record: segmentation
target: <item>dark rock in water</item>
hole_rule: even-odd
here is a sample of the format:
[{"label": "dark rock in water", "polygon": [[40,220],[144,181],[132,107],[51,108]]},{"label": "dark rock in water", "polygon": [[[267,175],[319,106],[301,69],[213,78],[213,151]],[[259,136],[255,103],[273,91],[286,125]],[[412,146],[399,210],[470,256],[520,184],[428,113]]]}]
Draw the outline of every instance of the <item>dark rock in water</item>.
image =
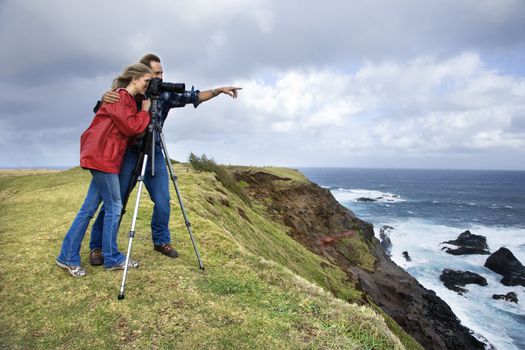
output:
[{"label": "dark rock in water", "polygon": [[448,289],[455,291],[461,294],[469,291],[462,287],[468,284],[477,284],[483,286],[487,285],[486,279],[478,274],[468,271],[461,271],[457,270],[445,269],[441,275],[440,279]]},{"label": "dark rock in water", "polygon": [[384,250],[386,255],[390,257],[391,257],[391,252],[392,244],[390,239],[388,236],[384,238],[386,239],[381,240],[380,244],[381,246]]},{"label": "dark rock in water", "polygon": [[384,226],[380,228],[379,236],[381,241],[389,237],[390,231],[393,230],[393,227],[386,225],[384,225]]},{"label": "dark rock in water", "polygon": [[366,197],[361,197],[356,200],[359,202],[374,202],[377,200]]},{"label": "dark rock in water", "polygon": [[391,251],[392,245],[391,241],[389,237],[389,231],[393,230],[393,227],[386,225],[384,225],[380,230],[380,244],[381,246],[384,250],[387,256],[391,257]]},{"label": "dark rock in water", "polygon": [[486,267],[495,272],[504,276],[501,283],[507,286],[513,286],[520,285],[525,287],[525,268],[509,249],[502,247],[500,249],[489,256],[484,265]]},{"label": "dark rock in water", "polygon": [[520,276],[516,276],[515,274],[511,274],[513,275],[506,276],[502,278],[501,283],[504,285],[509,286],[513,286],[520,285],[525,287],[525,275],[523,274]]},{"label": "dark rock in water", "polygon": [[455,249],[447,248],[446,252],[453,255],[479,254],[490,255],[486,241],[486,237],[479,235],[475,235],[467,230],[459,235],[457,239],[444,242],[442,243],[455,245],[460,248]]},{"label": "dark rock in water", "polygon": [[511,302],[518,303],[518,299],[516,294],[514,292],[510,292],[505,295],[499,295],[495,294],[491,297],[496,300],[502,299]]},{"label": "dark rock in water", "polygon": [[409,262],[411,261],[411,257],[410,257],[408,252],[407,251],[403,251],[402,254],[406,261]]},{"label": "dark rock in water", "polygon": [[447,248],[445,252],[454,255],[468,255],[477,254],[484,255],[488,255],[491,253],[488,251],[475,248],[467,247],[462,247],[455,249]]},{"label": "dark rock in water", "polygon": [[489,250],[486,241],[486,237],[480,235],[476,235],[472,234],[469,230],[467,230],[460,234],[456,240],[447,241],[443,243],[452,244],[458,246],[465,246],[482,249]]}]

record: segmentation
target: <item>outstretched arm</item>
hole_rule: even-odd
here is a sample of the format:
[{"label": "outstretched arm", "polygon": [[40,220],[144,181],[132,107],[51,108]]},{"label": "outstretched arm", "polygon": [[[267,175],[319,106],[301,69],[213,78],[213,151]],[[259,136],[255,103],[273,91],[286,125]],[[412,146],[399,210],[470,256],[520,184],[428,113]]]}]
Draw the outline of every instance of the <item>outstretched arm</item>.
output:
[{"label": "outstretched arm", "polygon": [[229,86],[231,87],[221,87],[210,90],[200,91],[198,95],[198,100],[199,98],[200,103],[207,101],[223,93],[229,95],[233,98],[237,98],[238,94],[238,90],[239,90],[243,89],[239,87],[233,87]]}]

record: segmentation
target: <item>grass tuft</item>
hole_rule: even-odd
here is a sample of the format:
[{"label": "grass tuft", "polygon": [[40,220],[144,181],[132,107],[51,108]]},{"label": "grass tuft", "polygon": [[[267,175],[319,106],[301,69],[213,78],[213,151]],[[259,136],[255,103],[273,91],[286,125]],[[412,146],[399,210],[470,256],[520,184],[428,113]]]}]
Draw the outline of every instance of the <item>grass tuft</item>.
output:
[{"label": "grass tuft", "polygon": [[252,204],[249,198],[243,189],[243,185],[236,182],[233,175],[225,166],[217,164],[213,159],[209,158],[204,154],[200,157],[196,156],[195,154],[191,153],[189,157],[189,162],[194,170],[198,171],[213,172],[216,176],[219,182],[220,182],[230,191],[236,194],[246,204],[252,208]]}]

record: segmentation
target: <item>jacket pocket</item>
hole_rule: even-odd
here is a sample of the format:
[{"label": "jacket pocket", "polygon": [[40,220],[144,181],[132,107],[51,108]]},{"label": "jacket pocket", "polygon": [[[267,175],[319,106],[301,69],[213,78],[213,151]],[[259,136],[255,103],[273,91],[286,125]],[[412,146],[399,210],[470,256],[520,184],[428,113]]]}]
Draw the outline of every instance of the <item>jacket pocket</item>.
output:
[{"label": "jacket pocket", "polygon": [[113,140],[109,140],[106,144],[103,151],[103,156],[104,160],[110,161],[114,161],[118,152],[118,144],[116,144]]}]

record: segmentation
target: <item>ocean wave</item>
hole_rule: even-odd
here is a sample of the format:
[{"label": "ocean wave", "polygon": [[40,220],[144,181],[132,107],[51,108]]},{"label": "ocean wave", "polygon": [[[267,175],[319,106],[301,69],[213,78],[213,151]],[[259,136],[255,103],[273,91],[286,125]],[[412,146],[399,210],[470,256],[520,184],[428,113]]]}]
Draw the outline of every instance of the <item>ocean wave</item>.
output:
[{"label": "ocean wave", "polygon": [[[499,349],[519,349],[525,344],[525,338],[521,333],[523,316],[525,312],[522,300],[525,300],[525,289],[519,286],[507,287],[500,283],[501,276],[484,267],[488,255],[472,255],[452,256],[441,250],[444,241],[455,239],[461,232],[468,230],[474,234],[486,236],[490,252],[494,252],[503,246],[509,248],[520,262],[525,263],[525,229],[520,227],[502,227],[481,225],[476,223],[466,224],[461,229],[445,225],[440,225],[421,219],[411,218],[407,219],[396,219],[374,224],[377,230],[385,224],[394,228],[388,233],[392,244],[391,252],[394,262],[409,272],[425,287],[433,290],[450,305],[454,312],[467,327],[483,335]],[[447,289],[438,279],[444,268],[475,272],[486,278],[489,286],[466,285],[468,292],[461,296]],[[518,304],[492,299],[492,294],[505,294],[511,291],[515,292],[519,300]],[[407,262],[402,255],[402,251],[408,251],[412,261]]]},{"label": "ocean wave", "polygon": [[355,202],[379,202],[384,203],[403,202],[407,200],[403,198],[400,195],[388,192],[384,192],[375,190],[363,189],[332,188],[331,191],[334,196],[338,201],[342,203]]}]

